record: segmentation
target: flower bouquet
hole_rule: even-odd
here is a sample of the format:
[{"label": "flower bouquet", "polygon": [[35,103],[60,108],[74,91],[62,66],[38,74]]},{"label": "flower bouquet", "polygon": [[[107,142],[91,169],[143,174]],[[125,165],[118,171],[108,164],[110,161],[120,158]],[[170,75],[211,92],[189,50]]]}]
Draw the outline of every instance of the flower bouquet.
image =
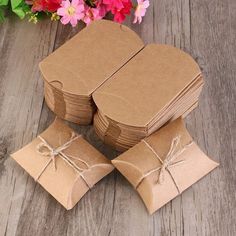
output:
[{"label": "flower bouquet", "polygon": [[63,25],[70,24],[74,27],[77,25],[78,21],[82,21],[87,25],[91,23],[92,21],[101,19],[105,17],[108,13],[112,14],[114,21],[121,23],[125,20],[126,16],[130,15],[133,10],[134,16],[133,23],[142,23],[142,17],[144,16],[149,5],[149,0],[136,0],[133,2],[130,0],[0,0],[0,21],[4,20],[6,10],[11,11],[17,15],[22,19],[27,17],[30,22],[36,23],[44,16],[49,16],[53,22],[59,20]]}]

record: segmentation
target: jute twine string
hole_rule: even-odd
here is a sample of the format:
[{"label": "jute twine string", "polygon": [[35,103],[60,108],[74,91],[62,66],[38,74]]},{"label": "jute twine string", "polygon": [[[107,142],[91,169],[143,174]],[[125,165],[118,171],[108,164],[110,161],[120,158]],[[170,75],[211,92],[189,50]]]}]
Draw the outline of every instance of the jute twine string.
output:
[{"label": "jute twine string", "polygon": [[177,157],[183,153],[193,142],[192,141],[188,144],[184,146],[184,147],[177,151],[178,147],[178,146],[180,143],[180,136],[176,136],[172,141],[168,152],[164,160],[161,159],[161,158],[148,142],[144,140],[141,141],[145,143],[145,144],[155,155],[160,162],[161,164],[162,165],[158,167],[149,171],[143,175],[136,186],[137,189],[141,183],[143,180],[143,179],[147,177],[153,173],[159,171],[159,176],[158,174],[157,182],[158,184],[162,184],[164,182],[165,178],[165,173],[168,172],[172,179],[179,193],[181,192],[172,174],[171,175],[170,167],[173,167],[181,164],[185,162],[185,160],[183,160],[175,161]]},{"label": "jute twine string", "polygon": [[[49,159],[38,175],[35,179],[35,181],[38,181],[41,176],[49,165],[51,163],[53,163],[54,170],[56,171],[57,167],[56,166],[56,157],[60,157],[61,158],[71,167],[79,174],[85,183],[89,188],[93,188],[92,187],[88,182],[83,175],[85,171],[90,170],[91,167],[100,166],[106,166],[110,164],[103,163],[95,164],[91,166],[84,160],[78,157],[75,157],[64,153],[63,151],[68,148],[71,144],[73,142],[80,137],[82,136],[75,133],[73,131],[69,140],[60,146],[56,148],[53,148],[42,136],[38,136],[38,137],[41,141],[42,142],[38,144],[36,148],[38,153],[42,155],[43,156],[49,157]],[[82,168],[77,165],[76,164],[73,160],[79,161],[84,164],[87,168]]]}]

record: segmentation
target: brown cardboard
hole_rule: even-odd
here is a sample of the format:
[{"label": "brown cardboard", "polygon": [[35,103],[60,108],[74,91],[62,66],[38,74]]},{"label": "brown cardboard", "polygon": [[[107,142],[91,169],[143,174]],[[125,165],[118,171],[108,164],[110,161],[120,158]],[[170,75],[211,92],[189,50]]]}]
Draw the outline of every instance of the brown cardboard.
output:
[{"label": "brown cardboard", "polygon": [[[138,143],[141,139],[146,137],[147,135],[145,132],[141,133],[142,136],[138,133],[134,131],[132,132],[132,139],[128,137],[131,135],[131,131],[129,130],[121,129],[120,125],[111,121],[108,122],[102,115],[99,111],[95,114],[94,119],[94,127],[96,132],[101,139],[108,144],[109,144],[117,149],[117,150],[124,151]],[[177,118],[182,115],[185,116],[197,106],[197,104],[196,100],[198,99],[198,94],[193,100],[191,99],[188,100],[192,106],[186,110],[183,108],[187,108],[185,107],[184,107],[180,109],[172,116],[171,121],[176,119]],[[155,131],[155,127],[150,127],[149,133],[150,132],[151,133]],[[178,108],[178,106],[175,107]]]},{"label": "brown cardboard", "polygon": [[197,103],[203,84],[203,80],[200,69],[192,57],[179,49],[166,45],[150,44],[143,49],[123,67],[118,71],[105,83],[92,94],[93,98],[98,110],[98,115],[94,115],[94,126],[98,136],[103,138],[104,142],[122,151],[131,147],[147,136],[154,132],[167,122],[177,118],[184,114]]},{"label": "brown cardboard", "polygon": [[[112,161],[114,165],[127,179],[137,190],[144,202],[150,214],[151,214],[170,201],[211,171],[219,165],[207,157],[194,142],[184,126],[183,122],[180,118],[165,126],[130,149]],[[173,161],[172,164],[178,162],[177,164],[168,166],[168,169],[164,169],[160,177],[160,170],[152,171],[162,166],[162,164],[158,159],[154,152],[155,151],[162,161],[164,161],[169,150],[172,142],[177,136],[180,141],[174,150],[173,155],[180,152]],[[162,182],[159,183],[160,178],[162,178]]]},{"label": "brown cardboard", "polygon": [[92,120],[95,109],[95,107],[91,106],[74,104],[58,99],[55,95],[54,97],[50,97],[47,90],[45,88],[45,100],[49,108],[59,117],[65,120],[68,120],[75,123],[82,125],[88,125]]},{"label": "brown cardboard", "polygon": [[143,47],[143,43],[136,33],[131,30],[127,27],[107,20],[103,20],[94,22],[82,30],[75,36],[51,54],[40,63],[40,69],[45,80],[53,85],[55,81],[62,85],[61,90],[66,93],[77,95],[83,95],[88,96],[122,66]]},{"label": "brown cardboard", "polygon": [[[100,138],[106,143],[121,151],[126,150],[136,144],[142,139],[153,133],[167,122],[189,113],[196,105],[203,85],[203,80],[199,67],[192,57],[179,49],[166,45],[151,44],[144,47],[143,42],[133,31],[126,27],[106,20],[101,20],[91,24],[41,62],[40,67],[45,83],[45,100],[49,108],[60,118],[83,125],[91,124],[93,117],[95,130]],[[98,108],[98,114],[94,116],[96,109],[95,102]]]},{"label": "brown cardboard", "polygon": [[[60,154],[55,156],[55,170],[54,168],[53,161],[49,162],[51,157],[45,156],[38,152],[38,145],[43,141],[38,137],[29,144],[13,154],[12,155],[13,159],[29,173],[47,191],[68,210],[74,207],[74,206],[92,186],[113,170],[113,167],[108,159],[107,159],[91,145],[80,136],[76,136],[76,138],[67,148],[62,151],[65,155],[69,157],[69,160],[74,162],[74,166],[64,160]],[[56,119],[40,136],[46,140],[54,150],[69,141],[74,131],[63,123],[60,119]],[[50,150],[44,147],[44,151],[48,151]],[[45,169],[46,163],[49,163],[47,167]]]},{"label": "brown cardboard", "polygon": [[149,44],[114,75],[102,86],[93,93],[94,100],[98,108],[109,118],[125,125],[140,127],[145,127],[155,117],[157,113],[173,100],[176,96],[198,76],[201,72],[197,64],[189,55],[178,49],[171,46],[165,45]]},{"label": "brown cardboard", "polygon": [[[45,82],[45,92],[46,102],[51,110],[58,116],[66,120],[80,124],[87,124],[91,123],[93,114],[95,109],[92,99],[91,94],[107,80],[113,74],[140,50],[144,47],[143,43],[136,33],[125,26],[105,20],[101,20],[92,23],[80,32],[66,43],[56,50],[41,62],[39,66]],[[90,115],[86,116],[80,112],[74,113],[72,112],[77,109],[84,110]]]}]

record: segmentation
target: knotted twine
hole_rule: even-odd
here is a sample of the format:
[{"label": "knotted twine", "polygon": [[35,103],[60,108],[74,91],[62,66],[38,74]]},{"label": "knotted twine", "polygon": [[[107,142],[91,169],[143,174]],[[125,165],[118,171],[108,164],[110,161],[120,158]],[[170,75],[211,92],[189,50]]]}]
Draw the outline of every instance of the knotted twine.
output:
[{"label": "knotted twine", "polygon": [[143,139],[142,142],[144,142],[147,147],[152,151],[160,162],[161,164],[162,165],[158,167],[149,171],[143,175],[136,186],[136,190],[137,189],[143,180],[143,179],[147,177],[153,173],[159,171],[159,176],[158,174],[157,182],[158,184],[162,184],[164,181],[165,177],[165,173],[168,172],[172,179],[175,185],[178,192],[181,193],[181,192],[169,168],[172,167],[179,165],[184,162],[186,161],[184,160],[175,161],[177,157],[183,153],[193,142],[192,141],[184,146],[184,147],[177,151],[178,146],[180,142],[180,136],[176,136],[178,137],[173,138],[168,152],[164,160],[162,160],[155,150],[154,150],[148,142]]},{"label": "knotted twine", "polygon": [[[110,164],[103,163],[95,164],[91,166],[85,161],[78,157],[75,157],[64,153],[63,150],[67,149],[71,144],[74,141],[80,137],[82,136],[75,133],[73,131],[69,140],[60,146],[56,148],[53,148],[43,137],[39,136],[38,137],[42,142],[38,144],[36,148],[38,153],[42,155],[43,156],[49,157],[49,159],[38,175],[35,179],[35,181],[38,181],[40,177],[44,172],[50,163],[52,162],[54,167],[54,171],[56,171],[56,160],[55,162],[56,157],[59,157],[75,170],[80,176],[88,187],[88,188],[92,188],[92,186],[88,183],[83,174],[85,171],[90,170],[91,167],[108,165]],[[80,168],[73,160],[73,159],[79,161],[84,164],[87,168]],[[47,149],[48,151],[44,150]]]}]

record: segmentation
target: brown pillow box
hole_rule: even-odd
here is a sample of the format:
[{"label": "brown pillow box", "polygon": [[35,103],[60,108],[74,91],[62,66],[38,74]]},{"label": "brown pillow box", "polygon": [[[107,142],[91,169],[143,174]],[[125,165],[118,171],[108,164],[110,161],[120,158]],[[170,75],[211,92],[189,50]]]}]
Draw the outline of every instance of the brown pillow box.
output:
[{"label": "brown pillow box", "polygon": [[45,99],[48,106],[57,116],[66,120],[80,124],[87,124],[91,123],[95,109],[91,95],[101,85],[143,47],[143,43],[136,33],[129,29],[128,27],[111,22],[112,21],[101,20],[93,23],[84,29],[62,46],[46,58],[40,64],[40,68],[45,84]]},{"label": "brown pillow box", "polygon": [[56,119],[51,126],[29,144],[12,155],[13,159],[21,166],[41,185],[59,202],[68,210],[74,207],[75,204],[82,198],[84,194],[100,180],[114,169],[113,165],[99,152],[79,135],[75,133],[72,129],[67,126],[60,120]]},{"label": "brown pillow box", "polygon": [[196,62],[186,53],[172,46],[152,44],[146,46],[141,51],[99,88],[93,94],[94,101],[98,109],[98,111],[94,118],[94,124],[95,130],[98,135],[105,143],[109,144],[119,150],[123,151],[135,145],[143,138],[147,137],[167,122],[186,115],[197,106],[199,96],[203,85],[203,81],[200,69]]},{"label": "brown pillow box", "polygon": [[[202,76],[199,67],[192,57],[180,50],[171,46],[154,44],[145,46],[137,34],[125,26],[110,21],[102,20],[93,23],[84,29],[40,63],[40,67],[45,83],[45,100],[50,109],[58,116],[66,120],[80,124],[89,124],[94,116],[94,125],[96,133],[106,143],[122,151],[131,147],[158,129],[167,122],[186,115],[197,106],[198,100],[203,84]],[[99,111],[94,115],[96,109],[95,103]]]},{"label": "brown pillow box", "polygon": [[179,118],[159,130],[143,140],[135,146],[124,153],[112,161],[114,165],[127,179],[139,193],[150,214],[151,214],[170,201],[211,171],[219,165],[207,157],[199,148],[188,133],[184,126],[183,121]]}]

